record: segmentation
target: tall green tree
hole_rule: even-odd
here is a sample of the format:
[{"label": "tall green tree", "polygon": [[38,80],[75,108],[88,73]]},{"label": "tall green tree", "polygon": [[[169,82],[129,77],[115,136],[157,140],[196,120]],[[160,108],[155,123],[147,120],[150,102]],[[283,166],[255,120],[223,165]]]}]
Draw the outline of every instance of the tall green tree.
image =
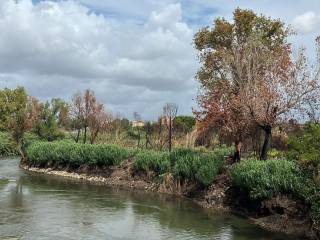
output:
[{"label": "tall green tree", "polygon": [[17,146],[17,151],[19,152],[23,159],[25,159],[24,148],[24,135],[26,131],[30,129],[35,116],[32,107],[31,100],[23,87],[18,87],[14,89],[9,89],[7,88],[0,90],[0,112],[1,128],[8,129],[12,132],[12,136]]},{"label": "tall green tree", "polygon": [[63,133],[60,128],[61,124],[61,112],[64,111],[65,103],[64,101],[60,99],[55,98],[50,101],[51,102],[48,101],[44,103],[40,103],[38,109],[39,109],[38,114],[38,116],[34,123],[33,129],[36,134],[40,137],[47,140],[48,141],[52,141],[57,139],[63,137]]}]

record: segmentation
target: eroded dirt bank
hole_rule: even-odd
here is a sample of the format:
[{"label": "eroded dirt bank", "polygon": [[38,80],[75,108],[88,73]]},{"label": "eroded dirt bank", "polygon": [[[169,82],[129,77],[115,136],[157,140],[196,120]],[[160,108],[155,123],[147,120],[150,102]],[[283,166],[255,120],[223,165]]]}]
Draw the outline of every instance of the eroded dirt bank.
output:
[{"label": "eroded dirt bank", "polygon": [[44,166],[36,166],[25,162],[20,164],[22,168],[31,172],[65,177],[84,180],[98,184],[149,191],[171,194],[191,198],[203,207],[217,211],[227,211],[250,218],[256,224],[267,230],[297,235],[304,239],[308,238],[313,239],[320,239],[319,235],[319,231],[312,226],[312,222],[309,216],[309,209],[301,202],[293,199],[289,196],[279,196],[268,200],[260,201],[253,201],[249,199],[247,195],[232,187],[230,179],[226,171],[218,177],[210,187],[206,189],[197,184],[186,182],[177,181],[169,174],[159,179],[151,172],[147,174],[133,171],[132,162],[129,160],[118,166],[106,168],[91,167],[86,165],[75,169],[66,166],[62,167],[49,163]]}]

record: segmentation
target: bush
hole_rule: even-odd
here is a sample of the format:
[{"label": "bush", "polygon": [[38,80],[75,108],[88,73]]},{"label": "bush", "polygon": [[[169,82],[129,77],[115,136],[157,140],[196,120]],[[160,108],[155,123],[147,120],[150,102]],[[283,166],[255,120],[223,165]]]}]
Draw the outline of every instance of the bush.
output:
[{"label": "bush", "polygon": [[162,174],[168,172],[170,168],[170,163],[169,154],[165,152],[160,152],[149,150],[141,150],[135,155],[135,159],[134,166],[135,170],[150,171],[150,170],[154,171],[159,174]]},{"label": "bush", "polygon": [[320,168],[320,124],[309,124],[304,127],[302,136],[295,136],[291,135],[289,138],[288,143],[289,150],[288,154],[288,158],[297,162],[303,170],[304,170],[315,177],[317,177],[318,173],[318,169]]},{"label": "bush", "polygon": [[113,145],[105,145],[101,144],[97,145],[81,144],[75,143],[68,141],[60,141],[56,142],[37,142],[31,145],[27,149],[27,156],[30,161],[36,163],[45,163],[49,161],[53,161],[57,163],[62,165],[69,164],[76,167],[82,164],[86,164],[102,166],[118,165],[125,159],[129,157],[129,151],[126,149],[119,146]]},{"label": "bush", "polygon": [[179,149],[175,150],[171,153],[170,157],[172,168],[172,172],[174,176],[179,178],[186,179],[193,181],[196,180],[205,186],[210,185],[221,171],[224,165],[224,157],[230,152],[230,148],[224,147],[220,147],[222,148],[217,148],[213,151],[193,151],[189,149]]},{"label": "bush", "polygon": [[173,151],[170,156],[170,160],[173,167],[172,168],[172,172],[175,177],[179,177],[183,179],[185,179],[194,180],[197,172],[201,164],[200,158],[199,154],[194,153],[192,150],[188,149],[179,149]]},{"label": "bush", "polygon": [[169,172],[176,178],[198,182],[205,186],[209,186],[220,172],[224,164],[224,156],[231,151],[229,148],[224,147],[223,149],[217,149],[214,151],[200,150],[194,150],[182,148],[173,150],[171,153],[148,150],[140,150],[136,152],[134,166],[135,170],[146,171],[153,171],[160,175]]},{"label": "bush", "polygon": [[200,159],[201,163],[201,167],[197,170],[196,177],[203,185],[208,186],[212,183],[221,171],[224,165],[224,155],[214,154],[203,154]]},{"label": "bush", "polygon": [[296,164],[293,162],[285,160],[270,160],[266,161],[256,160],[247,160],[236,164],[232,166],[230,170],[230,174],[232,181],[233,185],[239,187],[243,190],[248,191],[252,199],[256,199],[269,198],[278,194],[283,194],[292,193],[297,194],[301,189],[303,179],[300,171]]}]

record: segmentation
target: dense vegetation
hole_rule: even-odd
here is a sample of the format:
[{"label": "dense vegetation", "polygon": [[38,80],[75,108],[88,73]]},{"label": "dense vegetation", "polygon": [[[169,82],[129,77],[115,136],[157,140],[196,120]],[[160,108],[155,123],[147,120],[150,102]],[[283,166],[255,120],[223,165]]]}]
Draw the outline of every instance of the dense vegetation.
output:
[{"label": "dense vegetation", "polygon": [[129,157],[133,157],[135,171],[141,171],[146,172],[153,171],[159,176],[166,173],[172,173],[175,178],[192,181],[196,181],[206,186],[210,185],[221,171],[224,165],[224,156],[230,153],[231,148],[223,147],[219,148],[214,151],[195,151],[188,149],[177,149],[171,152],[148,150],[132,150],[115,145],[94,144],[94,145],[75,143],[68,141],[57,141],[55,142],[37,142],[30,145],[27,149],[27,156],[30,163],[43,166],[49,162],[52,162],[61,166],[67,166],[78,167],[85,164],[95,166],[109,166],[118,165]]},{"label": "dense vegetation", "polygon": [[277,195],[282,194],[297,194],[301,190],[302,178],[300,170],[295,163],[285,160],[270,160],[266,161],[254,160],[245,160],[241,162],[236,164],[231,167],[230,172],[231,178],[234,185],[239,187],[243,190],[248,192],[253,199],[257,199],[270,198]]},{"label": "dense vegetation", "polygon": [[[291,57],[292,48],[287,39],[290,35],[289,29],[279,20],[275,20],[248,10],[235,9],[233,22],[219,18],[215,19],[214,26],[201,29],[196,35],[194,39],[201,66],[197,75],[201,90],[198,97],[199,109],[194,110],[195,116],[178,116],[178,105],[168,102],[159,114],[157,121],[143,121],[139,113],[134,113],[134,121],[118,116],[113,116],[104,105],[97,100],[93,91],[89,89],[75,94],[70,102],[55,98],[46,102],[42,102],[28,95],[22,87],[0,89],[0,156],[8,156],[20,154],[24,160],[26,156],[30,164],[44,166],[49,162],[62,166],[70,166],[75,168],[85,165],[97,167],[106,167],[118,165],[128,159],[133,161],[133,170],[138,173],[152,173],[160,179],[167,174],[171,174],[175,179],[187,182],[198,183],[205,187],[209,187],[224,168],[224,156],[231,153],[231,149],[220,145],[235,146],[233,158],[237,163],[230,167],[229,172],[233,184],[254,199],[260,200],[283,194],[302,200],[311,208],[314,221],[320,223],[320,119],[317,112],[318,108],[320,83],[307,63],[306,52],[301,51],[296,60]],[[297,119],[303,119],[307,120],[300,124]],[[288,121],[287,115],[294,117]]]},{"label": "dense vegetation", "polygon": [[128,158],[130,152],[126,149],[122,147],[114,145],[108,145],[98,144],[94,145],[84,144],[79,144],[67,141],[58,141],[56,142],[37,142],[31,145],[27,148],[27,152],[28,160],[33,163],[42,164],[52,161],[55,163],[62,165],[69,165],[74,167],[78,167],[83,164],[102,166],[106,166],[117,165],[121,163],[124,159]]}]

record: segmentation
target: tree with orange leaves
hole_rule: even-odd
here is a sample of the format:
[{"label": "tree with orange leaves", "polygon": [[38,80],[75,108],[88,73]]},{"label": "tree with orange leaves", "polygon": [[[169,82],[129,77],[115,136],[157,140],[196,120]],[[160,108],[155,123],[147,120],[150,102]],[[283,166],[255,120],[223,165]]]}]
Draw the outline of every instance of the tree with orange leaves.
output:
[{"label": "tree with orange leaves", "polygon": [[270,144],[272,128],[283,115],[300,106],[305,101],[307,97],[311,97],[317,88],[317,84],[307,71],[305,59],[302,52],[296,62],[291,61],[291,51],[290,44],[286,41],[291,32],[280,20],[276,20],[263,16],[259,16],[250,10],[235,9],[233,22],[229,22],[222,18],[217,18],[212,29],[206,28],[201,29],[195,36],[195,46],[199,53],[199,58],[202,65],[197,75],[201,87],[198,99],[200,110],[195,112],[198,118],[200,127],[206,128],[214,127],[222,133],[228,133],[232,135],[236,146],[235,159],[240,160],[241,143],[244,137],[248,134],[251,127],[258,126],[264,131],[265,137],[260,158],[266,160],[268,148]]}]

